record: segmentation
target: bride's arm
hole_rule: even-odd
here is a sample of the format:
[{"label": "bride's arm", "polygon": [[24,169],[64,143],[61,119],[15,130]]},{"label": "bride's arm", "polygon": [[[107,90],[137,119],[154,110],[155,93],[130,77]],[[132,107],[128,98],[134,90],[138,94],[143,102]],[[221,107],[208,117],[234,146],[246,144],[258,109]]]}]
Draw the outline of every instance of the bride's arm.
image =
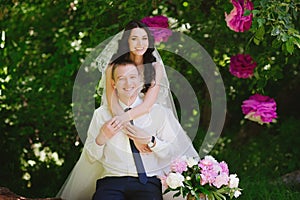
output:
[{"label": "bride's arm", "polygon": [[112,67],[113,66],[109,65],[106,70],[106,95],[108,106],[109,109],[113,116],[118,115],[120,115],[124,113],[124,112],[118,101],[117,95],[115,90],[112,84]]},{"label": "bride's arm", "polygon": [[128,121],[136,118],[144,114],[148,113],[153,105],[156,101],[160,88],[160,82],[162,78],[163,74],[163,66],[158,62],[156,63],[155,63],[154,67],[156,75],[155,80],[156,81],[154,86],[149,88],[144,97],[144,99],[143,103],[139,105],[125,113],[120,116],[124,121]]}]

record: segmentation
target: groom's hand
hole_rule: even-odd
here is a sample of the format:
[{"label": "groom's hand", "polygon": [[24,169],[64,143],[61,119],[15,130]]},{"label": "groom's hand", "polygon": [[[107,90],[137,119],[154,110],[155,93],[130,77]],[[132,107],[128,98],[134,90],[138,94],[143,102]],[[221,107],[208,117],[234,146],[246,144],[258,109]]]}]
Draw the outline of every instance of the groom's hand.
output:
[{"label": "groom's hand", "polygon": [[96,138],[96,142],[98,145],[102,145],[104,144],[115,135],[123,128],[122,124],[120,123],[116,117],[114,117],[108,121],[104,123],[99,132],[98,136]]}]

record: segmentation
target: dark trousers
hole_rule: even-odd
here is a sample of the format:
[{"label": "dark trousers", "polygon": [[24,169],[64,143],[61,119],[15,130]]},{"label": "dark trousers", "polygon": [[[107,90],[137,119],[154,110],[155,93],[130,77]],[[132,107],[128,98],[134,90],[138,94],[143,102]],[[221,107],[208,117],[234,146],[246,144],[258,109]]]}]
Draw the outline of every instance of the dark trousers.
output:
[{"label": "dark trousers", "polygon": [[160,179],[156,177],[148,177],[148,182],[145,184],[140,183],[138,178],[126,176],[127,177],[106,177],[102,179],[97,180],[97,186],[96,191],[93,197],[93,200],[162,200],[162,187]]}]

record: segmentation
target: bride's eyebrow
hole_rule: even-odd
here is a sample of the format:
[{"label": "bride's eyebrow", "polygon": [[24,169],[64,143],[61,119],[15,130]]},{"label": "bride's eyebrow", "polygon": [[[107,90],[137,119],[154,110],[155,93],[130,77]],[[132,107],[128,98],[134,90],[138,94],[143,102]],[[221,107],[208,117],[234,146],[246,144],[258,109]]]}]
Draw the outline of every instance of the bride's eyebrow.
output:
[{"label": "bride's eyebrow", "polygon": [[[140,37],[137,35],[133,35],[129,36],[133,38],[134,37]],[[140,36],[143,37],[149,37],[146,35],[142,35],[144,36]]]}]

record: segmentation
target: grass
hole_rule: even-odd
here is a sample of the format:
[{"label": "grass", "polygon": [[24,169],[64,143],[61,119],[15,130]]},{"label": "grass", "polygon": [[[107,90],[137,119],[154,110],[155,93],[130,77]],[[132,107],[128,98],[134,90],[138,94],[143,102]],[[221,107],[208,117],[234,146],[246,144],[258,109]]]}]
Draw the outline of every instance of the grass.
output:
[{"label": "grass", "polygon": [[281,183],[272,183],[272,180],[267,179],[267,177],[250,177],[240,176],[241,180],[240,185],[241,188],[243,188],[242,194],[239,199],[240,200],[249,200],[253,199],[258,200],[298,200],[300,195],[300,192],[293,189]]},{"label": "grass", "polygon": [[[300,199],[300,186],[286,186],[281,180],[281,176],[287,173],[300,169],[300,142],[299,138],[300,122],[298,119],[291,118],[268,127],[261,127],[255,131],[248,133],[247,139],[240,137],[240,130],[226,130],[216,144],[210,154],[220,161],[224,160],[227,162],[231,173],[236,173],[240,179],[240,186],[243,190],[242,195],[237,199],[242,200],[256,199],[254,200],[296,200]],[[195,146],[201,142],[201,138],[197,138],[195,142],[194,141]]]}]

